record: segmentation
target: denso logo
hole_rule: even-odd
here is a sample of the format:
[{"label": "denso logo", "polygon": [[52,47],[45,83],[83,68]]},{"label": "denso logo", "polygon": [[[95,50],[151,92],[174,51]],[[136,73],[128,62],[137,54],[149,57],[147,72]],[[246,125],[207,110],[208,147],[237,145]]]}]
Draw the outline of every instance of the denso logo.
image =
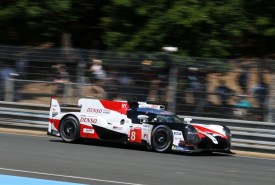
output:
[{"label": "denso logo", "polygon": [[93,123],[97,123],[97,119],[93,118],[87,118],[81,117],[80,120],[80,122],[84,122]]},{"label": "denso logo", "polygon": [[88,107],[87,112],[99,113],[102,113],[102,109],[90,108],[89,109]]}]

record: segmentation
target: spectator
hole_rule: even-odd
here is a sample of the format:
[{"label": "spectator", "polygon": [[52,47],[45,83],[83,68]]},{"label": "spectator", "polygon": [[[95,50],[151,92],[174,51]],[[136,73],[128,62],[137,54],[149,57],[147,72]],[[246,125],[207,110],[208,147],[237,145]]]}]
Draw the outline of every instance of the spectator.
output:
[{"label": "spectator", "polygon": [[[15,67],[16,71],[18,74],[18,78],[22,80],[22,79],[26,79],[27,75],[28,60],[25,59],[21,56],[15,63]],[[22,95],[21,90],[23,89],[24,83],[23,81],[17,80],[15,83],[15,101],[18,101],[22,99]]]},{"label": "spectator", "polygon": [[105,85],[105,81],[107,78],[107,74],[103,68],[102,60],[94,59],[92,59],[92,61],[91,66],[89,70],[91,74],[91,81],[93,84],[92,88],[91,90],[96,92],[100,97],[105,97],[106,95],[106,93],[103,87]]},{"label": "spectator", "polygon": [[105,80],[107,76],[105,70],[103,69],[102,60],[94,59],[92,60],[92,64],[90,68],[91,76],[92,83],[93,82],[97,82]]},{"label": "spectator", "polygon": [[198,77],[198,79],[194,79],[192,83],[193,97],[194,95],[195,103],[195,111],[194,109],[195,115],[197,115],[198,116],[202,114],[206,105],[207,105],[207,98],[206,89],[206,85],[202,77]]},{"label": "spectator", "polygon": [[63,97],[64,93],[64,83],[66,83],[70,81],[69,79],[69,75],[67,71],[67,68],[65,64],[58,64],[51,66],[57,71],[55,71],[56,73],[54,77],[54,80],[53,81],[58,83],[57,89],[57,93],[58,97]]},{"label": "spectator", "polygon": [[172,62],[171,61],[168,56],[168,58],[164,58],[164,66],[157,71],[157,78],[156,82],[155,80],[153,85],[155,85],[158,90],[158,100],[161,101],[167,101],[167,94],[168,90],[169,80],[171,69]]},{"label": "spectator", "polygon": [[259,105],[260,110],[259,111],[260,120],[263,120],[264,118],[264,113],[266,109],[266,101],[268,94],[268,87],[266,83],[264,81],[263,77],[261,76],[260,75],[258,84],[254,87],[252,89],[252,95],[254,95]]},{"label": "spectator", "polygon": [[252,106],[250,101],[248,100],[246,95],[242,95],[244,96],[239,96],[237,97],[237,101],[234,107],[234,111],[233,111],[235,116],[239,118],[246,118],[246,117],[249,113],[251,110]]},{"label": "spectator", "polygon": [[149,60],[143,60],[141,63],[141,68],[138,73],[136,79],[139,79],[135,81],[138,88],[137,91],[139,92],[136,92],[138,101],[148,101],[149,99],[150,86],[152,79],[153,81],[154,76],[154,72],[152,67],[153,61]]},{"label": "spectator", "polygon": [[[124,69],[120,74],[116,76],[116,78],[118,81],[119,89],[119,93],[123,98],[128,100],[129,99],[134,99],[134,97],[132,97],[135,92],[135,90],[133,90],[133,87],[135,87],[134,81],[130,75],[129,73],[131,69]],[[125,72],[126,70],[127,72]]]},{"label": "spectator", "polygon": [[19,58],[16,62],[15,65],[17,73],[19,74],[21,78],[25,78],[27,75],[28,60],[27,60],[23,58]]},{"label": "spectator", "polygon": [[228,103],[229,98],[230,100],[230,96],[232,92],[232,90],[231,89],[227,87],[224,80],[220,80],[219,82],[219,86],[217,87],[215,91],[219,97],[220,103],[220,104],[222,107],[223,108],[227,108],[229,104]]},{"label": "spectator", "polygon": [[266,98],[268,94],[268,89],[267,85],[264,81],[263,77],[261,76],[260,76],[258,84],[252,89],[252,93],[256,98],[259,104],[260,108],[264,109],[263,108],[265,107],[266,99]]},{"label": "spectator", "polygon": [[242,93],[243,94],[247,94],[248,90],[247,88],[249,87],[247,87],[248,83],[248,79],[249,77],[248,72],[246,68],[244,68],[238,77],[238,85],[240,86]]},{"label": "spectator", "polygon": [[[12,62],[13,61],[9,61],[5,59],[2,59],[5,61],[0,62],[0,83],[2,86],[0,92],[1,92],[0,97],[1,100],[4,100],[4,98],[6,91],[7,84],[9,79],[12,78],[17,77],[18,75],[13,67],[10,66],[10,62]],[[15,96],[15,93],[12,95]],[[14,96],[13,99],[15,98]]]}]

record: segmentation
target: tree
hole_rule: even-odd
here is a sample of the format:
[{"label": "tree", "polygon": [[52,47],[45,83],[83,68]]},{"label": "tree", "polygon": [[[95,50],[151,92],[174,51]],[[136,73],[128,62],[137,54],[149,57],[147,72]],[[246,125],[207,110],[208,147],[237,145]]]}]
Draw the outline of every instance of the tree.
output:
[{"label": "tree", "polygon": [[[105,43],[109,49],[135,51],[133,50],[152,51],[159,51],[162,46],[167,45],[177,46],[182,51],[190,56],[215,57],[235,57],[244,54],[245,49],[255,47],[255,50],[262,50],[256,43],[261,41],[274,41],[274,30],[275,28],[273,19],[275,10],[274,1],[262,1],[254,0],[250,1],[240,0],[190,0],[186,1],[172,0],[154,0],[150,1],[142,0],[114,0],[105,10],[109,15],[102,20],[105,30]],[[267,46],[274,51],[275,47],[270,44]],[[267,52],[267,48],[262,49]],[[245,54],[251,54],[252,52]]]},{"label": "tree", "polygon": [[0,3],[0,21],[1,31],[0,44],[33,45],[48,41],[56,43],[57,47],[60,43],[60,38],[63,33],[68,33],[72,35],[73,46],[82,48],[103,49],[122,51],[140,51],[151,52],[160,51],[163,46],[169,45],[178,47],[182,55],[202,57],[234,57],[246,55],[255,55],[259,56],[268,54],[272,54],[275,50],[275,24],[273,20],[275,16],[275,0],[252,0],[248,1],[242,0],[152,0],[110,0],[106,1],[98,0],[80,0],[76,1],[70,0],[50,0],[44,1],[22,0],[2,0]]},{"label": "tree", "polygon": [[44,1],[22,0],[4,0],[0,2],[0,21],[1,31],[0,44],[35,45],[45,42],[53,42],[58,46],[61,42],[61,37],[63,33],[68,33],[73,35],[73,43],[78,47],[102,47],[101,36],[101,32],[99,26],[99,19],[101,16],[101,7],[108,1],[95,0],[91,1],[87,0],[80,0],[76,1],[70,0],[50,0]]},{"label": "tree", "polygon": [[0,42],[3,44],[23,44],[34,45],[41,42],[46,41],[56,41],[67,26],[67,22],[73,19],[73,17],[70,13],[71,7],[71,0],[57,0],[37,1],[35,2],[31,0],[18,0],[16,1],[4,0],[0,2],[0,15],[1,37]]}]

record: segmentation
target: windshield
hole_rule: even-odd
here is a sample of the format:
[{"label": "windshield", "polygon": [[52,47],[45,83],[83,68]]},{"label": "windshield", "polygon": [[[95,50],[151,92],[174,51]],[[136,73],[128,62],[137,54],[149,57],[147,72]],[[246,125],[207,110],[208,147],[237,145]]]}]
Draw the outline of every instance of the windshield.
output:
[{"label": "windshield", "polygon": [[156,118],[155,116],[154,121],[159,122],[164,122],[179,123],[183,123],[181,119],[175,115],[156,115]]}]

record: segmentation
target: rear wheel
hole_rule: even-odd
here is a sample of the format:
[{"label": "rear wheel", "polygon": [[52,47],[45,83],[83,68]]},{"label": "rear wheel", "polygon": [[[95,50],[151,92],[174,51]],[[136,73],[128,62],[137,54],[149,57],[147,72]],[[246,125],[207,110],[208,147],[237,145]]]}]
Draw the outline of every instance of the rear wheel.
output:
[{"label": "rear wheel", "polygon": [[62,139],[66,142],[73,143],[78,141],[79,139],[79,121],[73,116],[68,116],[63,119],[60,126],[60,134]]},{"label": "rear wheel", "polygon": [[168,151],[171,147],[173,138],[172,137],[172,133],[171,129],[164,125],[160,125],[156,127],[155,128],[152,133],[152,147],[155,151],[160,152],[164,152]]}]

